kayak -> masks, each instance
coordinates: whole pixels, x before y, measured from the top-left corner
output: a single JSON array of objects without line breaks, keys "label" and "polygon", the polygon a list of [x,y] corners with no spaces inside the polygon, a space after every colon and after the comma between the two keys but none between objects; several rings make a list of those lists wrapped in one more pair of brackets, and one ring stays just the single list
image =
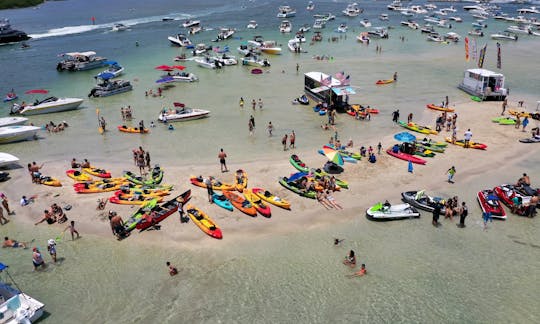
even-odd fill
[{"label": "kayak", "polygon": [[[149,179],[147,180],[142,177],[138,176],[134,173],[130,171],[124,171],[123,174],[124,178],[128,180],[128,181],[138,185],[143,185],[152,186],[156,184],[157,184],[154,179]],[[162,179],[162,175],[161,173],[161,177]]]},{"label": "kayak", "polygon": [[85,183],[81,183],[81,186],[74,186],[74,190],[78,193],[97,193],[115,191],[120,189],[123,183],[119,182],[112,182],[110,183],[91,184]]},{"label": "kayak", "polygon": [[126,196],[131,195],[151,195],[156,197],[159,196],[165,196],[170,194],[170,189],[164,189],[158,188],[160,189],[148,188],[130,188],[122,187],[114,193],[116,194],[114,195],[123,194]]},{"label": "kayak", "polygon": [[82,170],[87,173],[91,175],[96,176],[102,178],[111,178],[111,173],[103,169],[93,167],[92,165],[90,168],[83,168]]},{"label": "kayak", "polygon": [[49,176],[41,176],[40,179],[40,184],[47,185],[47,186],[60,187],[62,186],[61,182],[57,179]]},{"label": "kayak", "polygon": [[[230,190],[235,190],[235,189],[234,185],[220,182],[219,180],[213,179],[212,182],[212,189],[215,190],[227,191]],[[194,185],[204,188],[206,188],[206,184],[204,182],[204,178],[201,176],[196,177],[192,176],[191,178],[190,176],[190,182]]]},{"label": "kayak", "polygon": [[233,211],[233,206],[229,200],[222,194],[220,194],[214,193],[212,196],[212,201],[218,206],[230,211]]},{"label": "kayak", "polygon": [[156,206],[158,202],[157,199],[153,199],[144,203],[129,219],[124,222],[124,227],[126,231],[131,231],[135,229],[137,224],[140,222],[145,214],[146,213],[150,211]]},{"label": "kayak", "polygon": [[109,198],[110,202],[115,204],[132,205],[141,205],[151,200],[157,200],[157,202],[162,202],[163,200],[163,196],[142,195],[138,197],[121,194],[118,195],[115,195]]},{"label": "kayak", "polygon": [[241,192],[247,187],[248,177],[247,179],[247,174],[244,170],[240,169],[236,171],[235,182],[234,186],[237,191]]},{"label": "kayak", "polygon": [[515,119],[508,117],[495,117],[497,118],[493,118],[492,121],[493,122],[497,123],[501,125],[514,125],[517,123],[516,119]]},{"label": "kayak", "polygon": [[396,152],[398,153],[393,152],[392,148],[388,148],[386,152],[390,155],[403,160],[407,161],[411,161],[412,163],[421,164],[423,164],[422,165],[427,163],[427,161],[413,155],[401,152],[401,151]]},{"label": "kayak", "polygon": [[118,183],[127,184],[129,183],[127,179],[123,178],[110,178],[106,179],[103,179],[91,181],[76,183],[73,184],[73,187],[83,187],[94,186],[111,183]]},{"label": "kayak", "polygon": [[398,121],[398,124],[403,127],[416,132],[424,134],[433,134],[435,135],[439,133],[427,126],[425,126],[419,125],[413,122],[407,123],[406,123],[402,121]]},{"label": "kayak", "polygon": [[446,148],[438,146],[434,145],[429,145],[423,144],[419,142],[416,142],[417,147],[423,148],[429,150],[433,152],[440,153],[444,153]]},{"label": "kayak", "polygon": [[223,235],[221,230],[208,215],[196,207],[188,204],[187,208],[187,213],[194,223],[205,233],[214,238],[218,239],[222,239]]},{"label": "kayak", "polygon": [[276,206],[286,209],[290,210],[291,209],[291,205],[288,201],[277,196],[276,196],[270,192],[261,188],[252,188],[251,191],[262,199]]},{"label": "kayak", "polygon": [[409,203],[386,206],[381,203],[377,203],[366,211],[366,215],[369,220],[378,221],[382,221],[395,220],[417,218],[421,216],[417,209],[408,204]]},{"label": "kayak", "polygon": [[417,146],[416,148],[416,152],[415,150],[414,155],[425,157],[434,157],[436,154],[429,149],[423,148],[425,147]]},{"label": "kayak", "polygon": [[453,108],[438,106],[434,104],[427,104],[426,107],[433,110],[443,111],[450,112],[454,112],[454,110]]},{"label": "kayak", "polygon": [[308,172],[309,170],[309,169],[305,163],[301,161],[297,155],[296,154],[292,154],[289,160],[292,165],[298,170],[302,172]]},{"label": "kayak", "polygon": [[[322,177],[327,176],[332,176],[332,175],[327,173],[324,171],[320,169],[314,169],[312,168],[310,172],[316,176]],[[334,177],[334,178],[336,185],[344,189],[349,189],[348,182]]]},{"label": "kayak", "polygon": [[293,181],[291,183],[287,177],[282,177],[279,179],[279,183],[286,188],[301,196],[313,199],[317,198],[316,197],[316,191],[312,190],[308,191],[297,186],[299,184]]},{"label": "kayak", "polygon": [[[364,116],[368,114],[366,113],[374,114],[378,114],[379,112],[379,110],[375,108],[367,107],[363,106],[359,104],[353,104],[349,107],[352,108],[348,110],[349,115],[354,116],[355,116],[355,112],[357,112],[362,116]],[[352,114],[350,113],[349,112],[349,111],[353,113]]]},{"label": "kayak", "polygon": [[490,212],[493,218],[503,219],[506,220],[507,216],[496,193],[492,190],[486,189],[488,190],[482,190],[477,193],[477,199],[483,212]]},{"label": "kayak", "polygon": [[405,202],[417,208],[431,212],[433,212],[436,204],[439,203],[441,204],[441,209],[440,214],[445,215],[444,199],[440,197],[433,197],[425,194],[423,190],[421,191],[409,191],[401,193],[402,199]]},{"label": "kayak", "polygon": [[380,80],[376,81],[376,85],[383,85],[392,83],[395,81],[392,79],[388,79],[384,80]]},{"label": "kayak", "polygon": [[416,142],[416,144],[428,145],[431,146],[442,147],[444,148],[448,146],[448,143],[447,143],[443,141],[437,141],[437,142],[430,140],[432,139],[423,138],[425,139]]},{"label": "kayak", "polygon": [[188,190],[183,193],[168,201],[161,205],[157,205],[152,208],[150,212],[146,212],[141,221],[136,224],[136,229],[143,230],[154,225],[159,223],[172,214],[178,210],[180,201],[184,205],[191,197],[191,190]]},{"label": "kayak", "polygon": [[163,178],[164,173],[160,166],[158,165],[156,165],[152,170],[151,174],[151,178],[153,182],[153,185],[158,184],[160,184]]},{"label": "kayak", "polygon": [[524,143],[540,143],[540,138],[533,138],[535,137],[531,138],[519,139],[519,142]]},{"label": "kayak", "polygon": [[79,182],[91,181],[93,180],[92,177],[87,174],[80,172],[81,171],[71,169],[66,171],[66,175],[72,179]]},{"label": "kayak", "polygon": [[243,191],[244,196],[246,199],[248,201],[254,206],[258,213],[267,218],[271,217],[271,209],[269,205],[262,200],[259,196],[252,192],[252,190],[246,188]]},{"label": "kayak", "polygon": [[540,120],[540,112],[528,112],[522,111],[520,112],[516,110],[510,109],[508,110],[509,114],[510,114],[514,116],[518,116],[521,118],[525,117],[532,118],[538,120]]},{"label": "kayak", "polygon": [[249,201],[232,191],[223,191],[223,195],[231,202],[233,206],[241,211],[247,215],[255,217],[257,215],[257,211],[256,209]]},{"label": "kayak", "polygon": [[[480,143],[478,143],[471,141],[469,143],[469,148],[485,150],[487,147],[487,145]],[[465,147],[465,142],[462,138],[462,140],[456,140],[454,143],[450,137],[446,137],[445,140],[450,143],[463,147]]]},{"label": "kayak", "polygon": [[122,125],[117,127],[119,131],[129,133],[149,133],[149,129],[146,128],[141,132],[139,128],[135,127],[128,127],[124,125]]},{"label": "kayak", "polygon": [[471,98],[470,96],[471,100],[478,102],[482,102],[483,101],[482,98],[481,98],[477,96],[471,96]]}]

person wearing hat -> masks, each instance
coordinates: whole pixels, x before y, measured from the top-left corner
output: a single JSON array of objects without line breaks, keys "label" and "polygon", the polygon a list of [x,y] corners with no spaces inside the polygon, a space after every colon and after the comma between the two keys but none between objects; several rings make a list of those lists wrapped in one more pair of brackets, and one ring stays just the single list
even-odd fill
[{"label": "person wearing hat", "polygon": [[56,244],[56,243],[54,239],[49,239],[48,242],[47,249],[49,252],[54,263],[56,263],[57,259]]},{"label": "person wearing hat", "polygon": [[32,262],[33,260],[34,270],[37,270],[40,266],[44,268],[45,266],[46,268],[46,263],[45,263],[39,250],[37,247],[34,247],[33,249]]}]

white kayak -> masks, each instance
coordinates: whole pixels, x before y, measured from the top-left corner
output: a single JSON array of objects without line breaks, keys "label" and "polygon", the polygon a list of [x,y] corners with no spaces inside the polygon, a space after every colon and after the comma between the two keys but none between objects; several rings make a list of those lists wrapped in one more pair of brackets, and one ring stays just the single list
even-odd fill
[{"label": "white kayak", "polygon": [[393,220],[405,219],[412,218],[416,218],[420,217],[420,213],[413,207],[407,203],[394,205],[386,206],[381,203],[377,203],[377,204],[367,210],[366,213],[368,219],[376,221]]}]

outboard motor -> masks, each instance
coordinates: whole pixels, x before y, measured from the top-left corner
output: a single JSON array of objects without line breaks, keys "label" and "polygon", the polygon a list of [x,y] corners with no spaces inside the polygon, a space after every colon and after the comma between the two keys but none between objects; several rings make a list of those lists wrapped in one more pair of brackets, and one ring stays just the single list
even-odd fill
[{"label": "outboard motor", "polygon": [[10,115],[16,114],[20,112],[22,110],[22,106],[16,103],[15,102],[12,106],[10,111]]}]

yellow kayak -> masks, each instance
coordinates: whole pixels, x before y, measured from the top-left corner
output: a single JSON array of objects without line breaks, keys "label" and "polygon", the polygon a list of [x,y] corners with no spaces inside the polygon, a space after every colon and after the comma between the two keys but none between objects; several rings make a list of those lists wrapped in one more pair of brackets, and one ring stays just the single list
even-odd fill
[{"label": "yellow kayak", "polygon": [[62,186],[61,182],[57,179],[47,176],[41,176],[40,181],[41,184],[49,186],[60,187]]},{"label": "yellow kayak", "polygon": [[251,191],[262,199],[276,206],[286,209],[290,210],[291,208],[291,203],[284,199],[274,195],[268,191],[261,188],[252,188]]},{"label": "yellow kayak", "polygon": [[236,171],[235,182],[235,184],[234,184],[237,191],[242,192],[247,187],[248,177],[247,179],[247,174],[244,170],[240,169]]},{"label": "yellow kayak", "polygon": [[71,169],[66,171],[66,175],[74,180],[78,182],[82,182],[91,181],[93,180],[91,176],[87,174],[80,172],[81,171]]},{"label": "yellow kayak", "polygon": [[89,167],[91,168],[83,168],[82,170],[87,173],[94,176],[102,178],[111,178],[111,173],[106,170],[94,167],[94,166]]},{"label": "yellow kayak", "polygon": [[203,211],[192,205],[187,205],[186,208],[187,213],[191,219],[202,231],[208,235],[217,239],[222,239],[223,235],[221,230],[211,218],[205,213]]},{"label": "yellow kayak", "polygon": [[398,121],[399,125],[410,130],[418,132],[424,134],[433,134],[435,135],[439,133],[427,126],[425,126],[419,125],[413,122],[406,123],[402,121]]}]

